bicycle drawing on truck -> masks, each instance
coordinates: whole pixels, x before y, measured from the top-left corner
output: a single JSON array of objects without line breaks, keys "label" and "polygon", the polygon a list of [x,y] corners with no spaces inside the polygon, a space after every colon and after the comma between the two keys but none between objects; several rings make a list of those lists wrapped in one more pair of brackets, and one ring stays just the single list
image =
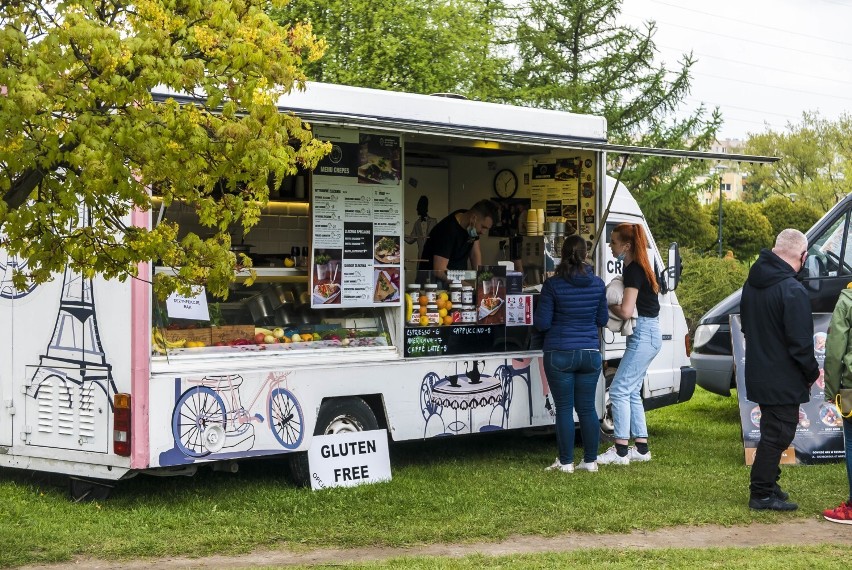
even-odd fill
[{"label": "bicycle drawing on truck", "polygon": [[[274,437],[283,448],[293,450],[300,446],[304,433],[304,417],[298,401],[284,383],[291,372],[270,372],[260,386],[247,407],[242,405],[240,393],[243,377],[238,374],[206,376],[200,379],[187,380],[191,387],[184,391],[178,399],[172,414],[172,431],[176,446],[186,456],[200,458],[222,450],[226,445],[226,440],[243,441],[254,438],[254,424],[267,423]],[[262,394],[266,395],[264,410],[266,417],[254,409]]]}]

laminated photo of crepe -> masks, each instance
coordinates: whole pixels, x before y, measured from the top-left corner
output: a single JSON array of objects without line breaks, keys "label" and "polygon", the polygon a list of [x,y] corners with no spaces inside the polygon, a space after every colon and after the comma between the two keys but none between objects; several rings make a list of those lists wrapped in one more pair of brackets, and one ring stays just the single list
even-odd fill
[{"label": "laminated photo of crepe", "polygon": [[378,238],[374,245],[374,258],[377,262],[385,264],[398,264],[400,261],[400,246],[398,237],[388,236],[384,236]]},{"label": "laminated photo of crepe", "polygon": [[382,303],[398,300],[399,296],[398,294],[399,290],[397,286],[393,283],[393,278],[388,271],[384,270],[376,271],[376,280],[374,294],[374,301]]},{"label": "laminated photo of crepe", "polygon": [[367,155],[367,160],[358,167],[358,172],[359,182],[378,183],[376,184],[387,183],[398,183],[399,179],[399,174],[393,167],[390,158],[369,154],[371,155]]}]

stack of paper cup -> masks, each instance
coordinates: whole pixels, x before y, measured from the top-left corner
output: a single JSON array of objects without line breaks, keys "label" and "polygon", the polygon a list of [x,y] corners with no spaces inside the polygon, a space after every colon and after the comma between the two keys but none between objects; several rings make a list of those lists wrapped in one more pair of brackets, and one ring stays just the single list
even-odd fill
[{"label": "stack of paper cup", "polygon": [[534,236],[539,234],[539,229],[538,214],[536,209],[529,209],[527,213],[526,236]]},{"label": "stack of paper cup", "polygon": [[545,227],[545,213],[544,209],[537,209],[538,235],[543,235]]}]

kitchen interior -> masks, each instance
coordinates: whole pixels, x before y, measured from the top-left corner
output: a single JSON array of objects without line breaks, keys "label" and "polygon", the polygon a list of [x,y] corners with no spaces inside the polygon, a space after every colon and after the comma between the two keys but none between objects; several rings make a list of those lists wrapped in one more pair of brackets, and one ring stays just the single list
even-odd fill
[{"label": "kitchen interior", "polygon": [[[245,235],[233,234],[233,250],[251,257],[258,279],[249,287],[238,279],[232,286],[228,299],[208,298],[211,325],[230,331],[232,338],[201,335],[194,347],[216,346],[229,348],[264,343],[289,344],[288,349],[303,347],[301,343],[321,341],[322,346],[352,346],[367,337],[373,345],[392,346],[393,321],[403,321],[404,313],[398,306],[355,308],[312,308],[309,283],[311,258],[311,173],[305,172],[283,180],[279,187],[271,190],[269,204],[264,208],[259,224]],[[494,179],[497,172],[507,169],[515,173],[518,182],[516,192],[503,203],[518,202],[521,215],[496,221],[491,233],[480,238],[484,265],[506,265],[509,271],[522,271],[524,291],[533,292],[556,262],[566,223],[555,221],[528,223],[532,157],[548,155],[548,149],[471,140],[462,147],[456,138],[451,146],[435,136],[405,135],[404,140],[404,167],[402,171],[404,235],[409,236],[417,216],[416,207],[421,195],[429,199],[428,215],[439,221],[454,210],[467,208],[480,199],[495,198]],[[193,337],[186,330],[198,327],[198,323],[168,318],[163,303],[155,303],[154,326],[162,328],[167,340],[173,342]],[[185,205],[176,203],[164,210],[164,217],[179,222],[182,232],[209,233],[198,221],[195,211]],[[405,284],[412,283],[416,272],[418,245],[407,240],[402,246]],[[512,334],[526,336],[516,344],[527,347],[526,331],[516,330]],[[185,352],[181,350],[168,350],[170,354]]]}]

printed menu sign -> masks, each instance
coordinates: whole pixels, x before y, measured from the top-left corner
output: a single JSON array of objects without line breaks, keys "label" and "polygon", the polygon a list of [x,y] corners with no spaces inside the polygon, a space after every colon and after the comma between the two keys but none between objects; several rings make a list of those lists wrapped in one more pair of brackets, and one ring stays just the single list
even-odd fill
[{"label": "printed menu sign", "polygon": [[317,129],[316,137],[332,143],[332,152],[319,163],[312,176],[313,247],[311,269],[312,307],[355,307],[400,305],[401,244],[403,227],[402,210],[402,144],[399,136],[365,133],[352,129]]},{"label": "printed menu sign", "polygon": [[[814,313],[814,355],[820,367],[820,375],[811,388],[809,401],[800,405],[799,412],[799,420],[791,447],[782,458],[782,463],[795,464],[812,464],[841,461],[845,456],[842,419],[834,404],[825,401],[824,365],[826,332],[832,315],[823,313]],[[732,315],[730,319],[737,391],[741,419],[746,465],[752,464],[757,445],[760,438],[760,423],[761,413],[759,405],[746,399],[744,366],[746,355],[746,347],[739,315]]]},{"label": "printed menu sign", "polygon": [[[590,240],[594,238],[596,224],[595,223],[597,176],[595,154],[587,152],[578,152],[568,156],[549,155],[533,158],[530,164],[531,180],[531,207],[545,210],[546,222],[564,223],[564,230],[560,230],[567,236],[577,233]],[[539,228],[544,232],[548,228]]]}]

